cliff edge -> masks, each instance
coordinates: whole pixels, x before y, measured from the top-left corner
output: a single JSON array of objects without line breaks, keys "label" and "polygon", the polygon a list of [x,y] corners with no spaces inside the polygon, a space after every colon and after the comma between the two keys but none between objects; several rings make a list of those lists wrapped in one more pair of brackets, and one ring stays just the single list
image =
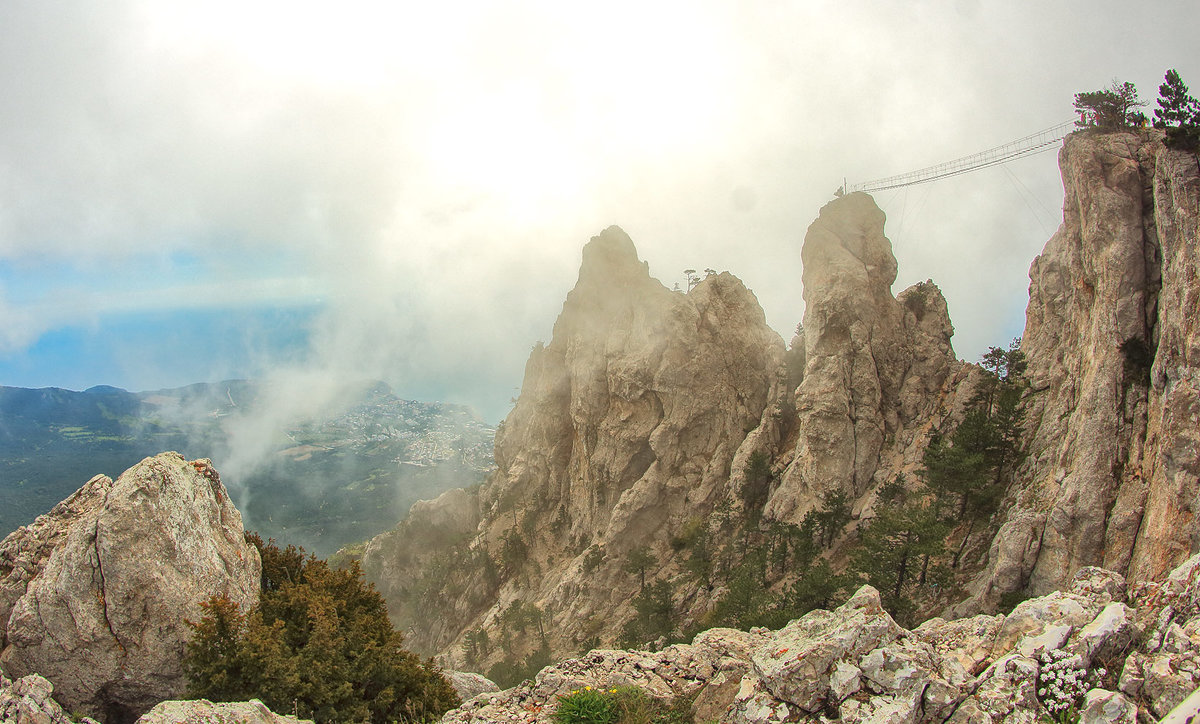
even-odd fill
[{"label": "cliff edge", "polygon": [[1028,460],[1018,472],[985,570],[961,610],[992,607],[1007,592],[1045,593],[1062,585],[1080,566],[1099,565],[1123,573],[1133,581],[1156,580],[1199,548],[1200,526],[1195,517],[1200,489],[1200,250],[1200,177],[1196,154],[1165,148],[1160,131],[1137,133],[1076,132],[1067,138],[1059,155],[1065,190],[1063,223],[1030,267],[1030,298],[1022,347],[1028,358],[1025,441]]}]

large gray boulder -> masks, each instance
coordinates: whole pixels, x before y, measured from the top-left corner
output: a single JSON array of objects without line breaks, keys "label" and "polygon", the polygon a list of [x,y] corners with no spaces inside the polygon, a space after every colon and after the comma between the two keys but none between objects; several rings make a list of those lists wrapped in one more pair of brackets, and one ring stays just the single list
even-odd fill
[{"label": "large gray boulder", "polygon": [[110,722],[129,722],[161,700],[179,698],[186,688],[181,660],[191,631],[185,622],[201,618],[200,602],[214,595],[226,595],[246,610],[258,600],[261,563],[256,549],[245,541],[241,517],[208,460],[187,461],[178,453],[164,453],[136,464],[115,481],[101,475],[29,527],[14,532],[0,544],[0,609],[4,646],[0,658],[5,670],[18,677],[37,673],[55,682],[56,698],[70,710],[84,712]]},{"label": "large gray boulder", "polygon": [[137,724],[312,724],[311,720],[302,720],[291,716],[276,714],[260,701],[217,703],[206,700],[190,700],[186,701],[163,701],[137,720]]}]

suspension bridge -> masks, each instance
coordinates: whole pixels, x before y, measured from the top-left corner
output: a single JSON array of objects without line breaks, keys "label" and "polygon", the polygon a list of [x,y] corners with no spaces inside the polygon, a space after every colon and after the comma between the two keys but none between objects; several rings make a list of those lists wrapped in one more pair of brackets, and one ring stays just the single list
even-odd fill
[{"label": "suspension bridge", "polygon": [[850,185],[843,187],[845,192],[874,192],[930,182],[1005,163],[1018,158],[1047,150],[1077,128],[1074,121],[1070,120],[1024,137],[981,152],[903,174]]}]

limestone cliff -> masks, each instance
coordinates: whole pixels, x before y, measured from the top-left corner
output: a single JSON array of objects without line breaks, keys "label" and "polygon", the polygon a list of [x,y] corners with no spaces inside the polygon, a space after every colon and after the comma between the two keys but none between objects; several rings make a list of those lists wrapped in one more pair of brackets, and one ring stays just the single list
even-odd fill
[{"label": "limestone cliff", "polygon": [[184,621],[200,619],[199,601],[224,593],[245,609],[257,602],[261,580],[258,551],[244,540],[241,517],[208,460],[187,461],[176,453],[165,453],[142,461],[115,480],[99,475],[30,526],[20,528],[0,543],[0,628],[3,632],[3,670],[16,678],[37,673],[53,681],[57,698],[67,709],[87,712],[110,724],[130,721],[163,699],[177,698],[185,691],[181,659],[190,631]]},{"label": "limestone cliff", "polygon": [[[804,242],[806,314],[803,341],[786,362],[783,341],[768,327],[754,295],[729,273],[711,274],[688,293],[672,292],[652,278],[627,235],[613,226],[585,246],[578,283],[568,296],[549,344],[533,348],[518,403],[496,435],[497,472],[476,495],[458,491],[417,507],[397,530],[371,541],[362,559],[367,575],[385,595],[397,626],[412,627],[412,645],[446,654],[449,661],[483,666],[501,656],[495,642],[509,634],[524,605],[537,606],[539,627],[553,653],[568,653],[589,642],[612,642],[633,613],[629,602],[646,581],[670,581],[671,605],[685,626],[698,622],[722,595],[704,575],[685,575],[683,547],[701,531],[734,539],[760,518],[795,523],[831,489],[846,493],[859,515],[869,513],[877,486],[917,467],[930,434],[950,415],[969,386],[970,367],[954,360],[945,301],[935,285],[927,281],[892,297],[896,263],[883,232],[883,215],[868,196],[857,193],[827,205]],[[756,453],[774,468],[768,480],[749,481],[746,470]],[[635,576],[627,569],[631,551],[646,548],[653,561]],[[731,556],[746,543],[719,541]]]},{"label": "limestone cliff", "polygon": [[1030,268],[1030,293],[1023,347],[1029,360],[1026,443],[1029,457],[1013,486],[1013,501],[992,547],[989,564],[966,607],[989,607],[1005,592],[1023,590],[1040,594],[1062,585],[1082,565],[1103,565],[1139,581],[1156,579],[1197,549],[1200,523],[1195,520],[1200,476],[1200,255],[1199,245],[1200,181],[1195,154],[1165,148],[1160,131],[1139,133],[1077,133],[1067,138],[1060,155],[1065,191],[1063,223]]}]

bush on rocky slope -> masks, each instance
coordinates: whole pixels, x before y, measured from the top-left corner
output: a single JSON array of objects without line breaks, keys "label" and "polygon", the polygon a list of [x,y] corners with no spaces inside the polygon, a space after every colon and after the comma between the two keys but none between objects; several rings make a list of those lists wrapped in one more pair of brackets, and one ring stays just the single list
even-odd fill
[{"label": "bush on rocky slope", "polygon": [[239,701],[257,697],[276,711],[288,711],[319,722],[357,722],[428,721],[457,704],[457,696],[437,668],[403,648],[403,634],[392,629],[383,600],[373,588],[365,584],[356,562],[341,571],[291,545],[283,549],[250,533],[246,538],[259,549],[263,560],[262,597],[256,607],[245,615],[229,599],[218,596],[206,600],[202,620],[191,624],[194,632],[185,660],[190,695],[220,701]]}]

